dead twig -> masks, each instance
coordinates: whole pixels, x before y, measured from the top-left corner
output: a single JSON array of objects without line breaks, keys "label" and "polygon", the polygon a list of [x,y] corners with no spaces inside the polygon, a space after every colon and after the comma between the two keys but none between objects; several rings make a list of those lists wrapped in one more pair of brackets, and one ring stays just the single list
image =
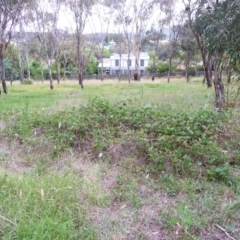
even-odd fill
[{"label": "dead twig", "polygon": [[236,240],[236,239],[230,236],[226,230],[217,224],[214,224],[214,226],[218,228],[224,232],[227,236],[228,238],[232,240]]},{"label": "dead twig", "polygon": [[0,214],[0,218],[5,221],[8,221],[6,222],[13,224],[11,225],[16,225],[16,223],[15,223],[1,215]]}]

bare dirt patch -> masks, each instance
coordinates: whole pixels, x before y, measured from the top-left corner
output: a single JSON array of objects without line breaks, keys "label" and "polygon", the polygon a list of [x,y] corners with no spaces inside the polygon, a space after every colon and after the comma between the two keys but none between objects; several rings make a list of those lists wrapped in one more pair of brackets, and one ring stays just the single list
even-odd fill
[{"label": "bare dirt patch", "polygon": [[109,193],[113,190],[112,189],[116,186],[117,181],[117,177],[120,171],[119,167],[115,165],[115,166],[112,167],[108,172],[104,174],[103,181],[102,179],[101,184],[106,192]]},{"label": "bare dirt patch", "polygon": [[3,131],[5,127],[5,123],[2,121],[0,121],[0,131]]},{"label": "bare dirt patch", "polygon": [[138,209],[131,207],[128,202],[113,202],[110,207],[106,208],[94,207],[90,215],[93,222],[97,230],[100,239],[126,239],[133,240],[137,239],[152,240],[172,240],[179,239],[178,236],[171,235],[166,228],[164,224],[161,216],[159,213],[160,207],[165,200],[159,199],[160,203],[153,204],[154,199],[149,198],[156,198],[156,195],[153,195],[147,199],[143,200],[150,203],[146,203]]},{"label": "bare dirt patch", "polygon": [[31,167],[29,163],[22,157],[21,156],[22,151],[21,147],[18,143],[14,142],[11,142],[11,143],[7,140],[3,138],[1,138],[0,141],[0,164],[7,170],[16,173],[22,173],[27,172],[31,170]]},{"label": "bare dirt patch", "polygon": [[[220,228],[217,227],[215,226],[217,225],[213,225],[212,227],[208,229],[208,232],[203,233],[201,237],[201,240],[228,240],[232,238],[233,240],[233,234],[225,232],[223,231],[227,231],[225,229],[221,230],[220,227],[221,229],[223,227],[219,226]],[[240,237],[240,236],[238,233],[237,235]],[[235,238],[236,240],[240,238]]]}]

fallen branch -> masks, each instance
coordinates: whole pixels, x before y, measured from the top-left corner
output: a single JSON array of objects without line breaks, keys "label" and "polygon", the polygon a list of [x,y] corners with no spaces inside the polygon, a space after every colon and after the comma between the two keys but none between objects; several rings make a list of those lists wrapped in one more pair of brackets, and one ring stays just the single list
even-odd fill
[{"label": "fallen branch", "polygon": [[228,238],[232,240],[236,240],[236,239],[230,236],[226,230],[217,224],[214,224],[214,226],[218,228],[224,232],[228,237]]}]

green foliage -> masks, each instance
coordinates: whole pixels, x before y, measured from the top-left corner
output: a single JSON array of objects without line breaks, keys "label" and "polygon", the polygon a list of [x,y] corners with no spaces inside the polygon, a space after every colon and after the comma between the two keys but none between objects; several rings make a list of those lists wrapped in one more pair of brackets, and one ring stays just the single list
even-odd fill
[{"label": "green foliage", "polygon": [[111,53],[108,49],[104,48],[103,53],[103,58],[109,58],[111,55]]},{"label": "green foliage", "polygon": [[240,33],[239,19],[240,15],[240,7],[238,1],[223,1],[215,5],[210,14],[207,10],[201,15],[197,19],[196,23],[196,27],[198,31],[204,33],[204,44],[210,53],[211,54],[218,54],[218,60],[216,65],[219,69],[219,66],[226,67],[226,59],[228,59],[228,63],[227,65],[236,69],[239,64],[239,59],[240,53],[239,49]]},{"label": "green foliage", "polygon": [[91,74],[89,75],[96,74],[98,73],[98,63],[97,59],[93,56],[92,56],[89,61],[86,67],[85,74]]},{"label": "green foliage", "polygon": [[196,71],[204,71],[204,66],[202,65],[197,65],[196,69],[198,70]]},{"label": "green foliage", "polygon": [[137,208],[141,207],[142,203],[142,202],[141,198],[137,195],[137,183],[133,180],[131,175],[126,173],[118,176],[117,180],[117,184],[116,186],[113,190],[114,197],[116,201],[120,201],[120,202],[129,200],[133,208]]},{"label": "green foliage", "polygon": [[194,220],[191,209],[189,209],[185,202],[180,202],[180,203],[177,209],[177,217],[171,218],[170,219],[170,223],[175,225],[176,224],[178,223],[179,224],[183,227],[184,232],[186,233],[190,230],[192,223],[193,225]]},{"label": "green foliage", "polygon": [[19,67],[18,51],[17,47],[13,44],[10,43],[7,48],[5,54],[4,63],[6,79],[9,80],[14,80],[18,79],[20,74]]},{"label": "green foliage", "polygon": [[30,66],[30,70],[31,76],[33,79],[41,79],[42,75],[41,77],[41,63],[35,60],[33,61],[32,62]]},{"label": "green foliage", "polygon": [[33,83],[33,81],[29,79],[23,79],[23,82],[22,80],[21,84],[26,85],[32,85]]},{"label": "green foliage", "polygon": [[[168,62],[164,61],[157,61],[156,64],[156,72],[159,73],[163,73],[168,71],[169,67]],[[153,73],[154,71],[154,67],[152,61],[147,69],[149,71],[147,72]]]},{"label": "green foliage", "polygon": [[188,71],[189,75],[191,76],[195,76],[196,74],[196,69],[194,67],[190,67]]},{"label": "green foliage", "polygon": [[[147,159],[149,172],[156,174],[162,171],[167,171],[179,175],[198,175],[201,168],[210,169],[213,165],[221,167],[227,160],[220,147],[218,147],[215,138],[215,134],[218,128],[219,122],[226,116],[210,111],[202,110],[192,113],[187,113],[177,114],[169,112],[163,112],[157,109],[156,106],[148,107],[136,106],[130,101],[123,101],[113,104],[106,100],[102,99],[96,98],[86,106],[76,107],[43,117],[37,114],[31,115],[31,118],[28,117],[27,108],[25,112],[11,128],[13,136],[17,136],[23,141],[27,142],[32,136],[32,132],[40,128],[40,134],[44,136],[53,147],[52,152],[55,156],[61,152],[71,148],[84,150],[90,147],[93,156],[97,156],[108,149],[112,141],[119,139],[124,142],[128,140],[124,135],[133,131],[137,142],[134,146],[133,153],[138,154]],[[201,174],[205,175],[205,171]]]}]

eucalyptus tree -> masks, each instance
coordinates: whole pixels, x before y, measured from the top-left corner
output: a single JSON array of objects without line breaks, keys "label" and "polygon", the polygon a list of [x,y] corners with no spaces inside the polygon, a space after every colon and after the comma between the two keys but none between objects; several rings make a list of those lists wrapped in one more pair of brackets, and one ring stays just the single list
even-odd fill
[{"label": "eucalyptus tree", "polygon": [[[198,19],[205,36],[204,43],[210,53],[213,57],[214,61],[214,77],[215,101],[215,105],[217,109],[222,109],[225,105],[225,94],[223,81],[222,76],[222,71],[227,69],[232,68],[239,74],[240,52],[239,46],[240,42],[240,27],[239,23],[240,15],[240,1],[234,1],[224,0],[222,1],[218,0],[214,1],[212,0],[208,0],[208,7],[206,13]],[[230,79],[227,81],[230,82]]]},{"label": "eucalyptus tree", "polygon": [[154,43],[154,49],[152,57],[153,61],[152,69],[153,77],[152,75],[152,80],[154,80],[156,72],[157,72],[156,67],[156,62],[158,61],[162,44],[161,43],[165,38],[164,29],[171,19],[171,15],[169,11],[169,8],[172,3],[172,1],[168,1],[168,2],[162,4],[160,7],[157,19],[156,19],[152,25],[150,30],[148,31],[147,32],[146,37]]},{"label": "eucalyptus tree", "polygon": [[7,47],[12,38],[13,31],[14,31],[19,19],[21,14],[24,10],[27,5],[31,1],[27,0],[1,0],[0,3],[1,3],[0,10],[0,60],[1,76],[1,80],[4,93],[7,93],[7,89],[5,75],[5,71],[3,61]]},{"label": "eucalyptus tree", "polygon": [[[119,54],[119,60],[118,79],[120,82],[122,75],[122,71],[121,73],[122,65],[122,56],[124,52],[128,52],[128,42],[126,41],[125,40],[124,34],[120,31],[119,25],[116,26],[118,27],[115,27],[114,31],[116,31],[117,38],[115,40],[116,44],[112,49],[115,53]],[[129,79],[130,81],[130,78],[128,74]]]},{"label": "eucalyptus tree", "polygon": [[190,64],[194,57],[195,56],[197,55],[198,51],[196,39],[195,39],[191,30],[188,26],[188,23],[186,23],[182,26],[181,26],[179,35],[180,43],[181,50],[184,52],[185,56],[185,66],[186,72],[185,76],[188,83],[189,81],[189,72]]},{"label": "eucalyptus tree", "polygon": [[143,37],[146,33],[147,29],[152,22],[157,22],[157,28],[159,28],[160,32],[163,25],[166,24],[167,20],[169,20],[169,12],[168,10],[173,3],[173,1],[171,0],[165,1],[167,0],[133,0],[131,4],[132,10],[133,22],[131,22],[135,25],[134,28],[134,46],[135,64],[135,68],[136,80],[140,80],[140,52],[142,47],[141,45]]},{"label": "eucalyptus tree", "polygon": [[21,83],[24,77],[24,66],[26,66],[27,72],[27,77],[29,81],[31,77],[30,64],[30,54],[32,43],[33,37],[34,39],[34,34],[28,31],[28,28],[29,20],[27,11],[25,11],[24,16],[21,16],[21,17],[19,25],[19,31],[13,41],[16,43],[18,50],[18,56],[20,72],[20,79]]},{"label": "eucalyptus tree", "polygon": [[6,75],[9,74],[10,78],[11,82],[11,86],[13,81],[19,74],[19,70],[18,53],[18,49],[15,45],[15,44],[10,43],[7,48],[5,54],[4,64],[6,62],[10,63],[9,72],[9,73],[6,70]]},{"label": "eucalyptus tree", "polygon": [[69,30],[65,30],[63,35],[64,37],[63,41],[60,42],[60,62],[63,68],[63,76],[64,80],[66,78],[66,74],[67,68],[68,67],[71,65],[73,65],[75,53],[73,52],[76,52],[74,44],[73,36],[67,31]]},{"label": "eucalyptus tree", "polygon": [[197,44],[201,54],[204,70],[205,75],[204,78],[209,88],[212,87],[212,76],[211,72],[212,68],[212,56],[209,52],[205,44],[204,43],[204,32],[201,24],[198,20],[202,17],[201,16],[205,15],[208,10],[207,9],[207,0],[182,0],[182,1],[185,6],[186,14],[187,14],[188,24],[195,38],[196,38]]},{"label": "eucalyptus tree", "polygon": [[134,42],[135,68],[135,80],[140,80],[140,54],[142,38],[146,31],[150,20],[152,18],[155,7],[155,3],[158,1],[152,0],[144,0],[138,1],[140,0],[134,0],[133,3],[134,22],[135,26]]},{"label": "eucalyptus tree", "polygon": [[114,11],[113,6],[113,1],[111,0],[98,0],[98,3],[94,6],[93,10],[94,18],[91,22],[91,26],[96,38],[96,43],[100,52],[101,56],[101,72],[100,70],[101,77],[102,82],[103,80],[103,65],[104,47],[105,39],[107,38],[109,31],[110,28],[113,24],[113,15]]},{"label": "eucalyptus tree", "polygon": [[[70,35],[67,29],[63,30],[61,29],[57,29],[56,33],[55,42],[55,60],[54,64],[56,72],[57,83],[59,84],[60,83],[61,75],[61,68],[62,58],[64,55],[64,67],[66,66],[68,58],[68,56],[67,58],[68,52],[72,51],[73,47],[73,42],[71,38],[70,40]],[[65,72],[64,74],[64,79],[65,77]]]},{"label": "eucalyptus tree", "polygon": [[96,0],[66,0],[66,4],[70,11],[73,16],[74,24],[73,22],[74,28],[74,32],[76,47],[77,60],[78,72],[78,78],[79,84],[83,90],[84,87],[83,84],[83,74],[90,56],[90,54],[86,53],[86,43],[83,31],[84,32],[89,15],[90,16],[93,5],[96,3]]},{"label": "eucalyptus tree", "polygon": [[[126,42],[127,56],[127,71],[128,79],[129,85],[131,81],[130,64],[131,66],[130,60],[131,52],[133,51],[133,47],[134,29],[135,29],[134,22],[134,13],[132,7],[134,3],[134,0],[117,0],[119,1],[115,1],[114,5],[115,11],[115,17],[114,24],[118,26],[119,32],[122,32],[125,39],[123,40]],[[121,63],[121,58],[120,60],[120,65]]]},{"label": "eucalyptus tree", "polygon": [[53,0],[47,2],[45,1],[37,2],[33,9],[31,10],[33,23],[34,28],[36,32],[36,38],[41,46],[35,48],[36,52],[45,62],[48,68],[49,79],[50,83],[50,88],[53,89],[52,66],[56,56],[58,49],[59,32],[58,27],[58,23],[60,10],[60,6],[61,0]]},{"label": "eucalyptus tree", "polygon": [[168,72],[168,76],[167,80],[169,84],[171,76],[172,70],[172,63],[173,59],[176,54],[179,43],[179,35],[181,26],[178,18],[174,18],[171,22],[170,24],[169,33],[168,56],[168,65],[169,67]]}]

